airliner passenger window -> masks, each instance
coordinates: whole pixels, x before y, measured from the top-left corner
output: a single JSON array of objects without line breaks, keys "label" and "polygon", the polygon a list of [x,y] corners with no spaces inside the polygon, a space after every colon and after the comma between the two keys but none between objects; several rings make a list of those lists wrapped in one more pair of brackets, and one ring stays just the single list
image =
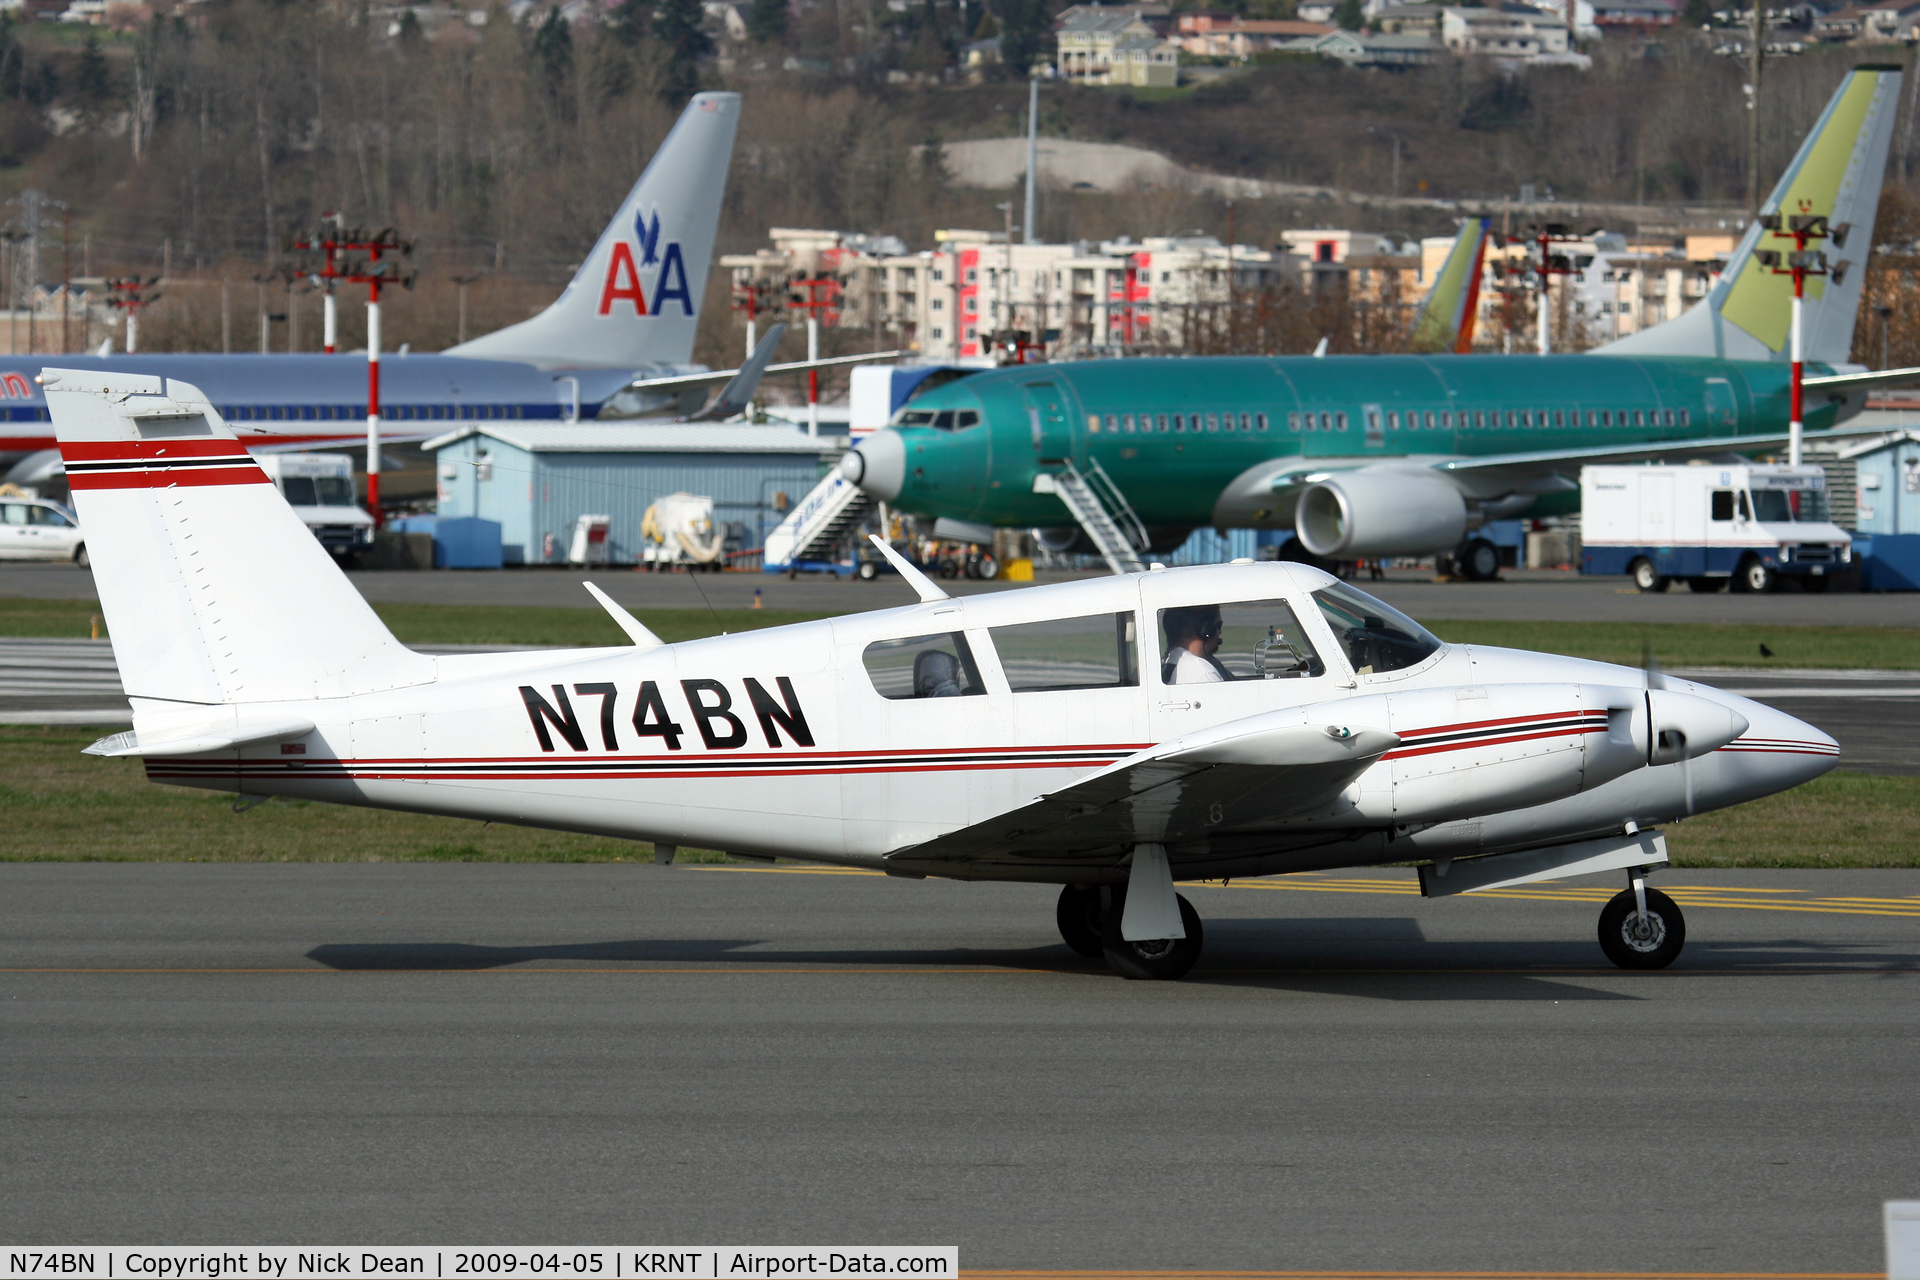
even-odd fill
[{"label": "airliner passenger window", "polygon": [[875,642],[866,647],[862,660],[874,688],[884,699],[899,700],[977,695],[984,694],[984,686],[964,634],[946,633]]},{"label": "airliner passenger window", "polygon": [[1297,412],[1289,412],[1287,416],[1288,422],[1288,427],[1290,432],[1299,432],[1301,429],[1301,415]]},{"label": "airliner passenger window", "polygon": [[1256,429],[1260,432],[1266,432],[1269,426],[1267,413],[1262,412],[1255,415]]},{"label": "airliner passenger window", "polygon": [[1285,679],[1321,676],[1326,668],[1286,600],[1262,600],[1186,606],[1160,610],[1161,683],[1176,684]]},{"label": "airliner passenger window", "polygon": [[1378,599],[1345,584],[1335,584],[1314,593],[1312,597],[1357,674],[1366,675],[1380,674],[1415,666],[1442,647],[1442,642],[1415,622]]},{"label": "airliner passenger window", "polygon": [[1342,432],[1346,431],[1348,426],[1346,411],[1337,411],[1335,414],[1335,430]]},{"label": "airliner passenger window", "polygon": [[1159,414],[1157,417],[1157,433],[1167,433],[1169,430],[1169,419],[1167,414]]},{"label": "airliner passenger window", "polygon": [[1135,614],[1126,612],[1047,620],[1034,623],[992,628],[990,635],[1013,692],[1047,691],[1136,686],[1138,682],[1136,651]]}]

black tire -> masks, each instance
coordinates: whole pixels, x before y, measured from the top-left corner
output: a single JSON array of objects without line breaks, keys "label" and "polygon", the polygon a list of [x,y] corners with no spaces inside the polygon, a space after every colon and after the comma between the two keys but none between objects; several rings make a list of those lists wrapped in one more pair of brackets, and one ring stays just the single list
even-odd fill
[{"label": "black tire", "polygon": [[1078,955],[1091,959],[1101,958],[1103,954],[1100,891],[1097,886],[1066,885],[1062,888],[1056,908],[1056,922],[1064,942]]},{"label": "black tire", "polygon": [[1712,594],[1725,590],[1729,584],[1730,579],[1715,577],[1696,577],[1686,580],[1690,591],[1701,594]]},{"label": "black tire", "polygon": [[1671,579],[1659,574],[1652,562],[1643,557],[1633,561],[1628,570],[1629,576],[1637,590],[1643,593],[1665,593],[1671,585]]},{"label": "black tire", "polygon": [[1497,578],[1501,567],[1498,548],[1485,538],[1474,538],[1468,540],[1459,548],[1454,557],[1458,572],[1469,581],[1478,582],[1492,581]]},{"label": "black tire", "polygon": [[90,568],[90,556],[84,543],[75,548],[72,559],[74,564],[83,568]]},{"label": "black tire", "polygon": [[1116,891],[1104,923],[1102,953],[1110,967],[1128,980],[1175,980],[1185,975],[1198,960],[1203,944],[1203,932],[1199,916],[1184,897],[1176,894],[1186,938],[1175,940],[1128,942],[1119,937],[1125,897]]},{"label": "black tire", "polygon": [[1824,575],[1819,577],[1809,576],[1801,579],[1803,590],[1808,593],[1817,594],[1825,593],[1830,590],[1832,579]]},{"label": "black tire", "polygon": [[879,575],[879,569],[877,563],[870,561],[861,561],[857,571],[857,577],[862,581],[874,581]]},{"label": "black tire", "polygon": [[1745,593],[1765,593],[1773,590],[1776,583],[1776,576],[1771,569],[1756,557],[1745,560],[1733,575],[1732,586],[1735,591]]},{"label": "black tire", "polygon": [[997,561],[990,555],[982,555],[977,563],[977,579],[982,580],[993,580],[997,578],[999,571]]},{"label": "black tire", "polygon": [[1678,957],[1684,945],[1686,934],[1684,916],[1670,898],[1649,887],[1645,892],[1649,931],[1643,934],[1635,927],[1636,901],[1632,890],[1624,890],[1608,902],[1600,915],[1598,931],[1600,945],[1609,960],[1620,968],[1632,970],[1653,970],[1665,968]]}]

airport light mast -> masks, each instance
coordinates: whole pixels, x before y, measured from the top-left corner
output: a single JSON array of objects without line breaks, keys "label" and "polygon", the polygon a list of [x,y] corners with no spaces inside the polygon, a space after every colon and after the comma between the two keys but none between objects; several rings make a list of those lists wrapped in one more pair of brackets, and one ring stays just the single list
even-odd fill
[{"label": "airport light mast", "polygon": [[382,283],[393,283],[411,289],[418,272],[402,274],[400,262],[382,257],[389,253],[402,258],[412,255],[413,242],[403,241],[391,227],[372,232],[358,228],[342,228],[338,215],[326,216],[331,229],[312,239],[293,242],[293,249],[324,254],[323,271],[311,273],[316,282],[326,281],[328,337],[333,338],[333,281],[368,285],[367,323],[368,389],[367,422],[367,505],[377,530],[383,523],[379,494],[380,460],[380,360],[382,340],[380,290]]},{"label": "airport light mast", "polygon": [[1792,249],[1755,249],[1755,259],[1774,274],[1791,276],[1793,288],[1790,330],[1791,381],[1790,388],[1789,465],[1801,466],[1804,428],[1803,413],[1804,370],[1803,297],[1807,277],[1831,277],[1837,286],[1845,278],[1846,262],[1829,265],[1823,251],[1813,245],[1830,239],[1836,248],[1843,248],[1850,224],[1829,227],[1827,216],[1804,213],[1784,216],[1777,212],[1760,216],[1757,221],[1770,236],[1791,241]]},{"label": "airport light mast", "polygon": [[[817,277],[791,281],[788,308],[807,311],[808,362],[819,361],[819,334],[821,313],[838,309],[840,282],[832,277]],[[808,368],[808,438],[818,437],[818,398],[819,376],[817,368]]]},{"label": "airport light mast", "polygon": [[104,282],[108,293],[107,306],[112,309],[126,311],[125,350],[127,354],[136,354],[138,350],[138,315],[141,308],[159,299],[163,294],[149,291],[159,282],[158,278],[121,277],[108,279]]},{"label": "airport light mast", "polygon": [[1555,254],[1552,245],[1578,242],[1582,238],[1570,232],[1564,224],[1551,223],[1532,229],[1539,259],[1534,265],[1539,299],[1537,321],[1537,352],[1543,356],[1551,354],[1550,301],[1549,294],[1552,277],[1575,275],[1577,270],[1566,253]]}]

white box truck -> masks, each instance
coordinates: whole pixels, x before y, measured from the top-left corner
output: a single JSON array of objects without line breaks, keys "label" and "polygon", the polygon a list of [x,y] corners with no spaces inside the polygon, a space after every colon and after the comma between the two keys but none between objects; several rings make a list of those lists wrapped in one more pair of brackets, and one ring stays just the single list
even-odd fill
[{"label": "white box truck", "polygon": [[1798,578],[1809,591],[1822,591],[1851,564],[1851,536],[1829,520],[1824,470],[1817,466],[1749,463],[1736,465],[1587,466],[1581,471],[1583,573],[1626,574],[1642,592],[1663,592],[1676,580],[1684,580],[1693,591],[1767,591],[1782,577]]},{"label": "white box truck", "polygon": [[296,514],[330,553],[341,558],[370,549],[374,540],[374,523],[371,516],[356,503],[353,476],[353,461],[350,455],[307,453],[267,453],[256,456],[261,467],[280,490]]}]

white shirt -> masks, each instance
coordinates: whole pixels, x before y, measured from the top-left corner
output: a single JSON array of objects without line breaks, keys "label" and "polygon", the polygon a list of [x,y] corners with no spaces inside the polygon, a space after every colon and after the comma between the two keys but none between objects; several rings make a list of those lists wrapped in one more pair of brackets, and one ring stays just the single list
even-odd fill
[{"label": "white shirt", "polygon": [[1217,682],[1221,682],[1223,678],[1216,667],[1203,658],[1182,647],[1175,647],[1168,652],[1167,661],[1173,664],[1171,683],[1175,685]]}]

